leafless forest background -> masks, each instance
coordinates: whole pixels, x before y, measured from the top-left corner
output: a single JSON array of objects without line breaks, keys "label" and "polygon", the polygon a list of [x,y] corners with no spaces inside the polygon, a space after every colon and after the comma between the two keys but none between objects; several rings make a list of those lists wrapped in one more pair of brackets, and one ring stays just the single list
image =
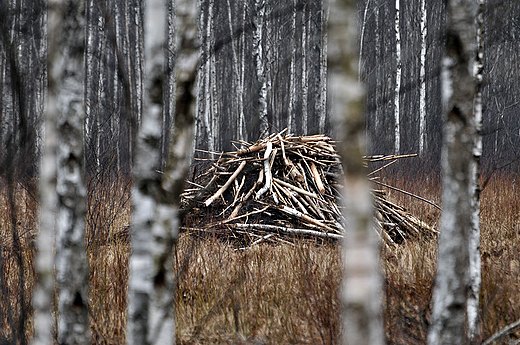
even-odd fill
[{"label": "leafless forest background", "polygon": [[[0,2],[0,187],[0,344],[23,344],[50,336],[55,343],[141,344],[140,332],[160,343],[165,339],[182,344],[334,344],[341,343],[341,283],[345,273],[340,242],[296,236],[286,243],[261,241],[250,247],[256,238],[234,238],[233,234],[191,232],[178,203],[187,176],[191,183],[223,151],[234,150],[233,140],[256,141],[265,130],[275,133],[285,129],[297,135],[324,134],[338,140],[343,131],[331,112],[338,98],[332,94],[331,76],[337,66],[358,75],[363,86],[367,154],[415,154],[419,156],[400,160],[380,172],[380,181],[442,205],[441,157],[444,117],[442,62],[445,46],[446,9],[443,1],[361,0],[354,8],[350,1],[152,1],[7,0]],[[488,0],[482,3],[483,42],[482,77],[482,155],[480,173],[480,257],[482,262],[477,335],[471,343],[481,343],[508,325],[514,326],[497,340],[498,344],[518,343],[519,295],[520,202],[517,179],[520,124],[517,119],[519,14],[520,3],[497,0]],[[379,246],[385,343],[392,344],[425,344],[432,321],[432,295],[435,283],[438,244],[437,237],[422,235],[397,244],[383,240]],[[394,189],[384,189],[389,201],[402,206],[432,227],[439,228],[440,210]],[[357,18],[357,32],[339,34],[329,26],[344,22],[349,14]],[[142,331],[138,310],[150,310],[150,331]],[[360,63],[352,68],[351,49]],[[168,336],[160,332],[170,326],[176,330]],[[216,215],[200,215],[209,221]],[[46,326],[51,334],[39,334]]]}]

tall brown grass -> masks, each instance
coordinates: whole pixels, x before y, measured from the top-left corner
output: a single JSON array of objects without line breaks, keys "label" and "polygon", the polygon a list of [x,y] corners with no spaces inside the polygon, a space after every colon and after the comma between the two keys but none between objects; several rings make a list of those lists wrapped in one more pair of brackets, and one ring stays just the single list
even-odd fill
[{"label": "tall brown grass", "polygon": [[[173,258],[178,279],[175,299],[177,340],[179,344],[336,344],[340,331],[338,292],[342,273],[339,244],[297,239],[293,245],[265,242],[249,247],[234,239],[214,236],[200,237],[186,231],[179,236]],[[97,186],[97,193],[88,195],[87,250],[90,269],[90,319],[94,344],[117,344],[125,342],[129,245],[126,235],[130,221],[130,185],[114,178],[111,183]],[[481,336],[484,340],[501,328],[520,318],[520,255],[520,201],[517,181],[510,174],[492,178],[482,193],[481,214],[482,286],[480,302]],[[397,246],[381,246],[381,266],[384,283],[383,295],[386,338],[389,344],[425,344],[431,310],[431,294],[435,278],[436,239],[426,235],[408,240]],[[37,204],[25,188],[14,188],[15,215],[12,219],[6,184],[2,184],[0,192],[0,213],[1,257],[5,279],[0,290],[0,337],[12,339],[12,327],[19,327],[22,314],[21,290],[23,290],[25,318],[23,324],[28,338],[32,333],[30,302],[34,279],[32,239],[34,234]],[[440,203],[440,188],[435,179],[414,180],[386,178],[385,182]],[[440,212],[423,202],[394,191],[389,191],[388,197],[430,224],[437,225]],[[497,344],[509,344],[520,337],[519,331],[501,339]],[[22,254],[23,280],[20,285],[21,280],[18,251]],[[13,218],[19,235],[15,241],[12,230]]]},{"label": "tall brown grass", "polygon": [[304,344],[309,343],[334,344],[339,330],[338,310],[339,312],[338,289],[341,270],[338,246],[331,244],[321,245],[303,240],[294,245],[259,244],[245,249],[217,238],[195,239],[188,234],[183,234],[178,241],[176,255],[176,268],[178,273],[182,266],[182,258],[189,254],[189,264],[179,283],[176,294],[177,340],[179,344],[220,344],[228,342],[237,343],[280,344]]},{"label": "tall brown grass", "polygon": [[129,228],[131,221],[131,179],[111,173],[102,174],[89,179],[87,199],[87,213],[86,230],[87,258],[89,265],[89,282],[90,286],[89,299],[89,312],[92,337],[92,344],[120,344],[126,342],[126,320],[128,271],[129,257],[131,250],[129,240]]},{"label": "tall brown grass", "polygon": [[35,252],[34,240],[36,233],[38,214],[38,208],[37,195],[30,192],[36,190],[36,183],[16,183],[11,179],[0,178],[0,326],[0,343],[12,342],[10,343],[24,343],[33,335],[31,299],[35,284],[35,277],[34,262]]}]

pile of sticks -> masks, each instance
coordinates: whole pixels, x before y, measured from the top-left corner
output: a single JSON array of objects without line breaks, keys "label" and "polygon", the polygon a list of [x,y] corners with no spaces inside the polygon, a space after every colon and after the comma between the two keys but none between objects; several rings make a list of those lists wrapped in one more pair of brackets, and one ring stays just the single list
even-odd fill
[{"label": "pile of sticks", "polygon": [[[375,219],[374,223],[385,243],[395,243],[399,244],[403,243],[405,239],[418,237],[422,233],[434,237],[438,235],[439,231],[409,212],[403,207],[392,202],[387,199],[387,193],[385,189],[372,189],[371,192],[374,200],[375,214]],[[407,195],[429,204],[437,209],[442,210],[439,206],[430,201],[419,196],[386,184],[380,181],[377,175],[378,172],[393,164],[398,160],[404,158],[415,157],[416,154],[402,155],[373,156],[365,158],[366,164],[382,162],[386,164],[368,174],[368,178],[374,185],[399,192]]]},{"label": "pile of sticks", "polygon": [[[265,241],[278,241],[285,242],[296,235],[334,240],[341,239],[344,233],[344,223],[340,185],[342,173],[340,158],[331,139],[325,135],[295,136],[284,131],[270,135],[254,143],[236,142],[240,147],[236,151],[218,154],[218,159],[200,160],[207,163],[205,169],[200,173],[196,172],[183,193],[181,208],[184,213],[184,230],[207,232],[226,232],[228,236],[245,237],[252,239],[253,244]],[[398,242],[400,237],[405,238],[426,228],[427,224],[406,213],[404,209],[387,201],[383,191],[373,190],[376,206],[376,218],[384,238],[393,242]]]}]

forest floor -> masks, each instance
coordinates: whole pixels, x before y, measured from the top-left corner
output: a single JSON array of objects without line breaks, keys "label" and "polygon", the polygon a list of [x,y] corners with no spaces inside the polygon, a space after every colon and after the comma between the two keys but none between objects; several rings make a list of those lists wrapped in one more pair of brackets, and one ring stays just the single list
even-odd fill
[{"label": "forest floor", "polygon": [[[341,279],[341,251],[338,243],[304,239],[288,244],[261,243],[247,248],[242,243],[220,237],[195,235],[185,231],[179,236],[173,260],[179,279],[176,294],[176,332],[178,344],[335,344],[341,331],[339,316],[339,291]],[[480,304],[481,338],[485,339],[520,317],[520,198],[517,182],[507,176],[491,179],[482,193],[481,215],[482,286]],[[97,228],[94,224],[104,224],[103,241],[90,243],[88,255],[90,263],[90,313],[93,344],[119,344],[125,341],[129,244],[126,236],[130,219],[127,189],[112,189],[103,196],[90,199],[89,229]],[[405,241],[402,245],[381,247],[381,263],[384,280],[384,316],[388,344],[425,344],[430,315],[432,286],[434,281],[436,254],[436,239],[425,236]],[[22,301],[26,315],[30,314],[28,303],[34,280],[32,250],[15,250],[14,244],[30,248],[32,236],[24,230],[30,227],[35,218],[34,208],[24,188],[15,191],[15,198],[18,205],[17,218],[24,219],[24,213],[33,219],[17,223],[20,241],[14,243],[7,193],[1,193],[0,225],[2,250],[1,254],[5,280],[0,291],[1,305],[0,322],[4,325],[16,325],[22,312],[19,306]],[[424,203],[394,191],[388,191],[388,198],[432,225],[438,225],[439,211]],[[398,180],[385,181],[440,204],[439,187],[427,181]],[[520,331],[500,339],[496,344],[509,344],[520,338]],[[20,285],[20,270],[17,264],[17,252],[22,253],[25,283]],[[11,331],[8,326],[0,328],[0,337],[8,337]],[[32,324],[29,316],[24,323],[28,334],[32,334]],[[118,201],[109,203],[102,198]],[[92,240],[92,232],[86,236]]]}]

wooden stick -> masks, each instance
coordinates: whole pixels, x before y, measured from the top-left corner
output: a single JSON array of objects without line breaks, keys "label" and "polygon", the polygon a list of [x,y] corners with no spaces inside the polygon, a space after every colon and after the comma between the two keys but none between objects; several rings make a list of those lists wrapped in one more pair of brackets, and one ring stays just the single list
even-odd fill
[{"label": "wooden stick", "polygon": [[246,164],[245,160],[241,162],[241,163],[237,169],[228,180],[225,184],[225,185],[220,188],[215,194],[206,200],[204,204],[207,207],[215,200],[221,195],[222,195],[225,190],[230,186],[233,181],[238,175],[242,170]]},{"label": "wooden stick", "polygon": [[442,208],[437,205],[434,203],[426,199],[416,195],[397,188],[395,187],[390,186],[381,182],[371,179],[371,181],[382,186],[389,188],[402,193],[413,197],[423,201],[433,206],[442,211]]},{"label": "wooden stick", "polygon": [[253,186],[235,208],[232,213],[228,219],[231,219],[236,217],[240,209],[245,201],[247,201],[257,187],[262,183],[263,179],[263,170],[260,170],[258,179],[257,180]]},{"label": "wooden stick", "polygon": [[238,223],[233,225],[233,227],[244,229],[261,230],[271,232],[282,232],[286,233],[295,234],[309,235],[318,237],[338,240],[343,239],[343,235],[340,235],[332,233],[326,233],[319,231],[312,230],[306,229],[290,228],[272,225],[264,224],[244,224]]},{"label": "wooden stick", "polygon": [[[243,175],[242,178],[241,182],[237,188],[237,189],[235,193],[234,203],[236,203],[237,200],[241,190],[245,182],[245,177],[247,176]],[[236,182],[237,182],[236,178],[235,181]]]},{"label": "wooden stick", "polygon": [[482,343],[482,345],[489,345],[506,335],[507,335],[513,332],[513,330],[520,326],[520,319],[508,325],[497,332],[492,336]]},{"label": "wooden stick", "polygon": [[320,193],[323,194],[325,193],[325,188],[322,181],[319,173],[317,169],[315,164],[311,161],[310,164],[310,169],[317,186]]},{"label": "wooden stick", "polygon": [[331,232],[334,232],[335,230],[326,225],[319,221],[292,208],[283,205],[278,207],[276,207],[280,210],[291,215],[302,219],[308,222],[316,225]]},{"label": "wooden stick", "polygon": [[283,181],[276,178],[273,178],[274,181],[279,184],[288,188],[292,189],[297,192],[301,194],[307,195],[314,198],[319,199],[319,198],[316,194],[312,193],[309,192],[305,190],[295,186],[289,183]]},{"label": "wooden stick", "polygon": [[397,160],[394,160],[377,169],[369,173],[367,176],[370,177],[370,176],[375,174],[380,171],[397,162]]},{"label": "wooden stick", "polygon": [[267,206],[263,208],[262,209],[250,212],[234,218],[229,218],[223,221],[215,223],[214,225],[221,225],[226,224],[232,221],[240,219],[252,215],[263,212],[269,208],[271,206]]},{"label": "wooden stick", "polygon": [[260,150],[265,148],[267,145],[267,143],[265,142],[259,142],[261,143],[256,143],[251,146],[247,148],[241,149],[234,152],[235,155],[240,156],[248,153],[260,151]]},{"label": "wooden stick", "polygon": [[272,143],[268,141],[267,145],[266,150],[264,154],[264,166],[265,184],[263,188],[258,191],[255,197],[257,199],[271,188],[272,179],[270,165],[270,158],[269,160],[272,150]]}]

